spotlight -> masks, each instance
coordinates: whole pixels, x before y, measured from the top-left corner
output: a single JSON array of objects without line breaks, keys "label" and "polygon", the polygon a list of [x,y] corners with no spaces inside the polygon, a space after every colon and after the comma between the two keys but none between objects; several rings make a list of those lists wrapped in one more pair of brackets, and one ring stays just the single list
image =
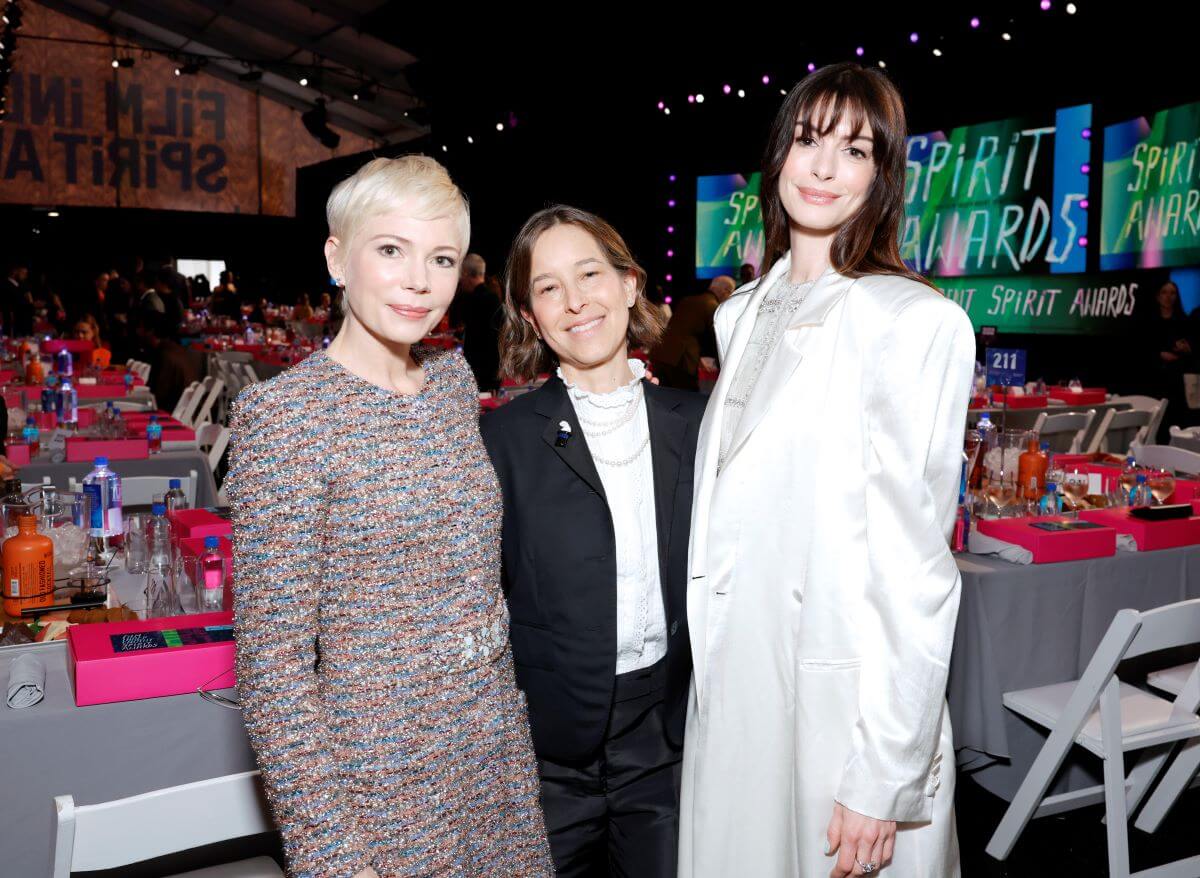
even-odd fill
[{"label": "spotlight", "polygon": [[912,32],[909,36],[910,42],[917,43],[919,39],[919,35],[918,32]]},{"label": "spotlight", "polygon": [[972,17],[969,22],[972,29],[976,29],[980,27],[980,19],[977,17]]},{"label": "spotlight", "polygon": [[737,94],[738,98],[744,98],[746,94],[744,90],[745,89],[738,89]]},{"label": "spotlight", "polygon": [[302,87],[307,87],[308,83],[307,77],[302,76],[298,81]]},{"label": "spotlight", "polygon": [[703,94],[696,94],[695,99],[696,103],[704,103],[705,98]]},{"label": "spotlight", "polygon": [[725,84],[722,89],[724,94],[728,95],[731,93],[732,89],[729,84]]},{"label": "spotlight", "polygon": [[815,63],[811,62],[807,65],[807,68],[808,72],[813,72],[817,69]]},{"label": "spotlight", "polygon": [[934,48],[931,53],[936,57],[941,57],[943,53],[939,48]]},{"label": "spotlight", "polygon": [[1077,8],[1076,4],[1072,3],[1068,3],[1065,8],[1066,13],[1069,15],[1073,15],[1077,12]]},{"label": "spotlight", "polygon": [[325,98],[317,99],[316,105],[301,116],[302,122],[311,135],[327,148],[332,149],[336,148],[340,142],[340,135],[329,128]]},{"label": "spotlight", "polygon": [[1000,35],[1004,41],[1011,41],[1012,38],[1010,33],[1005,32]]},{"label": "spotlight", "polygon": [[496,126],[496,130],[499,132],[503,132],[504,128],[504,124],[502,123],[497,123]]},{"label": "spotlight", "polygon": [[855,53],[858,57],[862,57],[865,53],[864,47],[860,46],[856,48]]},{"label": "spotlight", "polygon": [[468,144],[473,144],[474,142],[473,136],[467,136],[467,140]]}]

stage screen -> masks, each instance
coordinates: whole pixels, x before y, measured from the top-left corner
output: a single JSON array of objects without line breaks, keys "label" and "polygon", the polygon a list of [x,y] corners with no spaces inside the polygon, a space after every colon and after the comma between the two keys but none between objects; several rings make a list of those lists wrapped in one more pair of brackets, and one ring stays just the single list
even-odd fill
[{"label": "stage screen", "polygon": [[1102,269],[1177,266],[1200,263],[1200,164],[1197,160],[1197,150],[1200,145],[1200,102],[1155,112],[1151,118],[1140,117],[1106,127],[1103,148],[1103,198],[1100,260]]},{"label": "stage screen", "polygon": [[754,264],[756,276],[760,272],[764,248],[762,217],[759,196],[761,173],[746,175],[736,174],[697,177],[696,236],[696,278],[711,278],[727,274],[737,279],[741,264]]},{"label": "stage screen", "polygon": [[941,277],[1073,273],[1086,270],[1086,201],[1088,188],[1091,105],[1081,105],[1034,117],[1012,118],[912,136],[907,139],[906,212],[901,238],[901,254],[908,265],[923,274]]}]

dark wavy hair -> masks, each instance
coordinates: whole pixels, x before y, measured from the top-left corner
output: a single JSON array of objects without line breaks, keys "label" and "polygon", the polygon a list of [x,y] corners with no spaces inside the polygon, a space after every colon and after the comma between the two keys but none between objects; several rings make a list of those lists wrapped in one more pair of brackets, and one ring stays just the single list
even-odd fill
[{"label": "dark wavy hair", "polygon": [[637,296],[630,310],[626,339],[629,346],[650,348],[659,340],[665,328],[665,320],[660,309],[652,304],[645,295],[647,273],[636,261],[621,235],[602,218],[578,208],[557,205],[539,211],[529,218],[515,238],[506,267],[502,325],[500,336],[501,374],[505,377],[520,380],[530,379],[552,367],[557,361],[555,354],[536,333],[522,313],[530,311],[532,254],[538,239],[552,227],[564,224],[576,226],[589,233],[598,244],[608,263],[620,273],[634,272]]},{"label": "dark wavy hair", "polygon": [[904,215],[907,127],[902,98],[893,84],[880,71],[849,62],[824,67],[803,78],[786,97],[773,122],[764,157],[761,193],[765,240],[764,273],[790,248],[790,222],[778,190],[781,174],[800,127],[800,136],[828,136],[845,118],[853,139],[868,125],[871,131],[876,172],[863,206],[835,233],[830,252],[831,265],[840,274],[851,277],[873,274],[903,275],[932,286],[927,280],[904,265],[899,253],[899,234]]}]

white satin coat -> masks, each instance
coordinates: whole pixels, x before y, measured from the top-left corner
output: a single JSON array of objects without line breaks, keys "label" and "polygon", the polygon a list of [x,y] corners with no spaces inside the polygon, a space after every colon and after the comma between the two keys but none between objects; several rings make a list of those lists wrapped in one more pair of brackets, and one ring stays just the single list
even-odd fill
[{"label": "white satin coat", "polygon": [[700,429],[691,537],[688,612],[694,667],[683,765],[680,865],[681,878],[826,878],[834,862],[823,854],[834,799],[856,812],[900,822],[890,878],[945,878],[959,871],[953,811],[954,757],[945,690],[961,580],[948,545],[959,488],[962,442],[975,353],[971,322],[960,307],[912,279],[877,275],[852,280],[827,270],[790,320],[747,402],[720,476],[716,472],[725,399],[764,294],[791,266],[787,255],[761,281],[736,292],[716,313],[722,370]]}]

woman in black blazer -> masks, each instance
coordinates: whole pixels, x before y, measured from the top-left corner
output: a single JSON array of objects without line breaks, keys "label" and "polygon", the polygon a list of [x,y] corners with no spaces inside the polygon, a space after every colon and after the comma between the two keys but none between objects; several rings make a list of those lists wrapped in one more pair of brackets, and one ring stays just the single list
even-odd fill
[{"label": "woman in black blazer", "polygon": [[679,769],[691,665],[684,600],[694,453],[705,397],[648,383],[641,362],[627,358],[630,345],[650,347],[661,333],[664,321],[644,296],[646,276],[617,232],[599,217],[562,205],[535,213],[518,235],[509,261],[501,346],[504,373],[524,378],[558,367],[546,383],[483,418],[482,434],[500,480],[504,499],[503,561],[518,685],[526,692],[542,784],[542,805],[559,876],[629,875],[644,878],[675,876]]}]

